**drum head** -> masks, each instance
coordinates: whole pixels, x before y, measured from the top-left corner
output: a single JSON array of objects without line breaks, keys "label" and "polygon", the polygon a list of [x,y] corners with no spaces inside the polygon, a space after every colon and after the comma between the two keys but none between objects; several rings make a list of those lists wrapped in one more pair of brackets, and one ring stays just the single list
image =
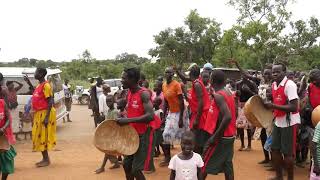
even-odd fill
[{"label": "drum head", "polygon": [[116,121],[112,120],[106,120],[99,124],[99,125],[96,129],[94,137],[94,144],[97,149],[107,154],[114,155],[131,155],[135,153],[138,149],[139,147],[139,136],[135,129],[129,125],[125,125],[121,126],[116,123]]},{"label": "drum head", "polygon": [[258,95],[254,95],[256,96],[253,96],[246,102],[244,110],[246,118],[247,118],[250,123],[256,127],[260,127],[267,128],[272,124],[273,116],[273,115],[272,111],[267,109],[264,107],[262,99]]}]

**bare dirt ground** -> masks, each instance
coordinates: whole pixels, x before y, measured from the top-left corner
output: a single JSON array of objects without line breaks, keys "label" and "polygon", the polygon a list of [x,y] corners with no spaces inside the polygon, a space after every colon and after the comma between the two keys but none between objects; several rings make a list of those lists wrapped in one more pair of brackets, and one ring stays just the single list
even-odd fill
[{"label": "bare dirt ground", "polygon": [[[93,173],[100,165],[104,155],[93,146],[92,141],[94,130],[94,126],[90,111],[84,106],[74,105],[71,114],[73,122],[71,123],[59,124],[57,129],[58,143],[55,151],[49,152],[50,154],[52,164],[48,167],[42,168],[36,168],[35,163],[41,160],[41,154],[37,152],[32,152],[31,140],[17,142],[15,147],[18,154],[15,160],[15,173],[9,176],[9,179],[14,180],[120,180],[125,179],[123,169],[110,170],[107,168],[111,165],[107,162],[106,171],[107,172],[97,175]],[[253,141],[253,150],[250,152],[240,152],[236,150],[240,147],[238,139],[235,145],[234,167],[235,171],[235,179],[246,180],[266,180],[274,174],[271,172],[267,172],[263,166],[257,164],[263,157],[261,149],[260,141]],[[162,180],[169,179],[169,169],[157,167],[156,173],[146,175],[147,179],[156,180]],[[308,179],[308,169],[295,168],[295,180],[304,180]],[[213,180],[222,180],[224,176],[222,174],[217,176],[210,176],[206,179]],[[173,153],[177,153],[179,151],[179,147],[177,144]],[[155,159],[155,164],[158,164],[162,157],[160,155],[160,159]]]}]

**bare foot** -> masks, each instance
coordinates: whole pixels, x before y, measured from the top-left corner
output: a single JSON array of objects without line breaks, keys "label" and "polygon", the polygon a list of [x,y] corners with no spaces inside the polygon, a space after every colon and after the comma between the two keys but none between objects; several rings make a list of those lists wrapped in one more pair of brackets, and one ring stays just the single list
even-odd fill
[{"label": "bare foot", "polygon": [[108,169],[115,169],[120,168],[120,165],[119,164],[115,164]]},{"label": "bare foot", "polygon": [[37,163],[36,164],[37,167],[45,167],[50,165],[50,161],[48,160],[43,160]]},{"label": "bare foot", "polygon": [[104,168],[100,168],[96,170],[95,173],[98,174],[99,174],[105,171],[105,169]]}]

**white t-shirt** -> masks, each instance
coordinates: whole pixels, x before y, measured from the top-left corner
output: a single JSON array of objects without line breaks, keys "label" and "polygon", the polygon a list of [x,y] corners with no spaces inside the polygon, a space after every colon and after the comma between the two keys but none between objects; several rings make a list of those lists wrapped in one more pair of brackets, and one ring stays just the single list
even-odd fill
[{"label": "white t-shirt", "polygon": [[99,111],[100,115],[102,113],[106,116],[107,116],[108,110],[109,109],[106,103],[106,97],[103,93],[102,95],[100,95],[98,100],[99,106]]},{"label": "white t-shirt", "polygon": [[[285,87],[284,92],[288,99],[288,101],[295,100],[293,99],[298,99],[299,101],[299,97],[297,91],[297,85],[291,80],[287,80],[287,77],[286,77],[281,81],[280,86],[284,86],[286,81],[287,82]],[[275,125],[278,127],[284,128],[285,127],[289,127],[289,125],[286,119],[286,115],[281,117],[276,117],[275,121]],[[296,124],[300,124],[301,122],[299,113],[295,113],[295,114],[290,113],[290,119],[291,117],[290,126],[292,126]],[[280,87],[276,87],[275,90],[276,90]],[[274,88],[275,86],[271,87]]]},{"label": "white t-shirt", "polygon": [[200,155],[196,153],[193,152],[193,156],[191,159],[187,160],[183,160],[178,157],[178,155],[175,155],[170,161],[168,168],[172,170],[175,170],[176,174],[175,180],[197,180],[197,168],[202,168],[204,165],[204,163]]},{"label": "white t-shirt", "polygon": [[72,95],[71,94],[70,90],[71,86],[69,85],[67,85],[63,84],[63,88],[65,96],[65,98],[71,98]]},{"label": "white t-shirt", "polygon": [[102,87],[100,87],[96,86],[96,94],[98,101],[99,99],[99,98],[102,94],[103,96],[103,91]]}]

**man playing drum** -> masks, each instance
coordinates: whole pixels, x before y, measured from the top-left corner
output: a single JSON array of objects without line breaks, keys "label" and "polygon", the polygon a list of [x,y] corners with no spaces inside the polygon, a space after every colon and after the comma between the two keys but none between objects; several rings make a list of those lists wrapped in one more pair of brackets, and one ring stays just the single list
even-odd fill
[{"label": "man playing drum", "polygon": [[275,82],[273,82],[272,87],[272,103],[265,103],[266,108],[273,109],[273,113],[275,120],[272,135],[272,143],[271,147],[272,151],[272,159],[273,165],[276,171],[276,177],[271,179],[278,180],[282,180],[283,178],[282,169],[286,169],[288,174],[288,180],[293,180],[294,176],[294,163],[296,140],[296,130],[298,124],[300,124],[300,117],[298,109],[299,96],[298,96],[296,84],[291,80],[286,77],[286,66],[282,64],[277,64],[272,66],[272,74]]},{"label": "man playing drum", "polygon": [[153,120],[154,113],[152,104],[150,98],[150,93],[146,89],[142,88],[137,84],[140,78],[140,71],[136,68],[131,68],[123,70],[125,71],[122,74],[122,83],[124,89],[129,88],[127,99],[127,118],[117,118],[117,122],[120,124],[130,124],[136,130],[139,135],[139,147],[136,153],[132,155],[124,157],[123,165],[127,180],[137,179],[138,180],[145,180],[145,177],[142,171],[144,168],[144,164],[147,157],[148,145],[148,139],[151,129],[148,124]]}]

